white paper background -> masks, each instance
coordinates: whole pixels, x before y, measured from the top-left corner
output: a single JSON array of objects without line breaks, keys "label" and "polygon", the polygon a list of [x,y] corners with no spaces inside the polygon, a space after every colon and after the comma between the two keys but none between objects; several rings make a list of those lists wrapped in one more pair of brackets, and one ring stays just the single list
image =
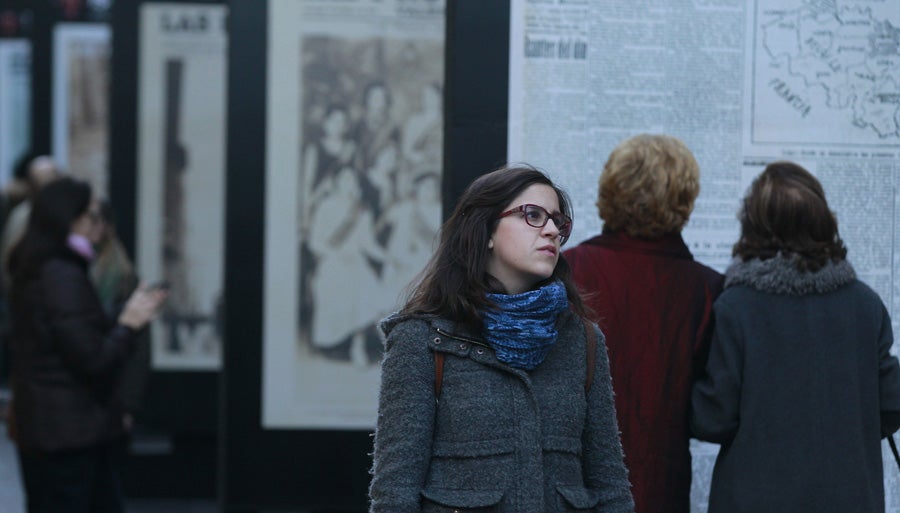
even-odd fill
[{"label": "white paper background", "polygon": [[[900,2],[865,0],[826,2],[795,0],[672,0],[668,2],[637,0],[551,2],[511,1],[509,160],[524,160],[543,168],[573,196],[576,227],[570,240],[575,244],[601,231],[596,209],[597,182],[609,152],[621,141],[640,132],[668,133],[684,140],[701,164],[701,193],[683,236],[697,259],[723,272],[740,229],[735,217],[746,187],[768,162],[778,159],[794,160],[816,174],[822,182],[858,275],[878,292],[891,312],[896,340],[900,332],[900,195],[900,78],[900,50],[895,29],[900,25]],[[706,511],[710,476],[719,446],[694,442],[693,511]],[[900,513],[900,474],[884,443],[887,512]]]},{"label": "white paper background", "polygon": [[[141,29],[140,51],[138,148],[139,158],[137,263],[140,275],[145,281],[170,280],[170,297],[163,315],[153,323],[152,357],[153,368],[160,370],[215,370],[221,367],[221,337],[216,326],[223,285],[226,107],[227,38],[225,30],[227,7],[201,4],[143,4],[140,11]],[[180,101],[178,142],[187,153],[186,167],[174,180],[180,180],[179,187],[165,188],[166,63],[169,59],[181,61]],[[167,263],[163,257],[167,216],[175,216],[181,235],[179,264]],[[180,207],[171,207],[179,198],[171,196],[177,188],[181,189]],[[171,208],[164,208],[168,199]]]}]

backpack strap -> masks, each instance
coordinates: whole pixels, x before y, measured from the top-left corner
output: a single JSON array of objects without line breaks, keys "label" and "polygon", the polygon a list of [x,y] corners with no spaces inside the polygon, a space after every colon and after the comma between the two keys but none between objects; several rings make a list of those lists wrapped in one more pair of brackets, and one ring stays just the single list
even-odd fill
[{"label": "backpack strap", "polygon": [[[597,339],[593,324],[585,319],[584,323],[586,338],[586,375],[584,387],[586,396],[589,391],[593,382],[596,352]],[[442,387],[444,360],[445,356],[443,352],[433,351],[435,374],[434,382],[435,400],[439,401]]]},{"label": "backpack strap", "polygon": [[435,378],[434,383],[435,398],[436,402],[439,400],[441,392],[443,375],[444,358],[445,356],[443,352],[434,351]]}]

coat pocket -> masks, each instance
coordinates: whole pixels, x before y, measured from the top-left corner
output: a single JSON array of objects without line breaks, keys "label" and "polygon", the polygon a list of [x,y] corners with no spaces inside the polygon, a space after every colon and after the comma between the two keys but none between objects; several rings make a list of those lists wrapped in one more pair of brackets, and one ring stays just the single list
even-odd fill
[{"label": "coat pocket", "polygon": [[495,511],[503,495],[503,490],[496,489],[478,490],[469,490],[451,489],[436,487],[427,487],[421,493],[423,498],[422,505],[422,513],[456,512],[486,512]]},{"label": "coat pocket", "polygon": [[600,500],[600,493],[594,490],[589,489],[582,486],[569,486],[557,485],[557,491],[562,497],[567,507],[564,511],[568,511],[589,510],[595,508],[598,504]]},{"label": "coat pocket", "polygon": [[513,439],[454,441],[436,440],[433,446],[428,477],[425,490],[451,490],[475,495],[506,489],[509,476],[515,473],[514,453],[515,445]]},{"label": "coat pocket", "polygon": [[553,477],[554,483],[561,486],[583,486],[584,480],[581,455],[582,451],[581,441],[579,438],[563,436],[546,436],[543,440],[543,461],[545,474]]}]

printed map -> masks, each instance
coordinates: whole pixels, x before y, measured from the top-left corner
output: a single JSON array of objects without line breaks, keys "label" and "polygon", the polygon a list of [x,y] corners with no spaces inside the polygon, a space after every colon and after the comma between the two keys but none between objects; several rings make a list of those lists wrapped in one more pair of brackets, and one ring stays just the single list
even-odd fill
[{"label": "printed map", "polygon": [[834,0],[810,0],[795,8],[779,8],[775,2],[757,12],[756,77],[754,87],[754,115],[772,120],[773,113],[781,121],[787,120],[790,131],[756,124],[758,137],[776,142],[820,140],[825,129],[835,142],[894,144],[900,142],[900,22],[900,9],[894,8],[892,13],[874,13],[872,7],[862,4],[838,6]]}]

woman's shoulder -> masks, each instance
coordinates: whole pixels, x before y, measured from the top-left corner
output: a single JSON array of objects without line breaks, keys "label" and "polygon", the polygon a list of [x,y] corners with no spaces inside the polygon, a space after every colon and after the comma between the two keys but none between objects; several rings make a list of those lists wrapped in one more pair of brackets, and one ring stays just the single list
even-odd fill
[{"label": "woman's shoulder", "polygon": [[558,340],[565,344],[584,344],[588,336],[588,330],[591,330],[596,336],[595,340],[597,344],[605,344],[605,337],[597,323],[588,319],[582,317],[571,311],[567,311],[560,315],[557,327],[559,335]]},{"label": "woman's shoulder", "polygon": [[395,312],[380,320],[379,327],[385,336],[389,336],[396,331],[406,331],[420,329],[427,324],[427,320],[426,316],[399,312]]},{"label": "woman's shoulder", "polygon": [[848,301],[869,308],[887,311],[886,307],[880,295],[872,288],[867,284],[857,278],[849,282],[844,288],[848,297]]},{"label": "woman's shoulder", "polygon": [[440,323],[444,321],[439,317],[420,314],[413,314],[396,312],[381,320],[380,324],[380,328],[385,338],[386,349],[390,349],[393,346],[402,341],[421,339],[432,334],[435,330],[434,322]]},{"label": "woman's shoulder", "polygon": [[64,279],[79,276],[86,276],[87,268],[87,261],[72,252],[59,252],[47,258],[41,267],[41,275],[43,279]]}]

